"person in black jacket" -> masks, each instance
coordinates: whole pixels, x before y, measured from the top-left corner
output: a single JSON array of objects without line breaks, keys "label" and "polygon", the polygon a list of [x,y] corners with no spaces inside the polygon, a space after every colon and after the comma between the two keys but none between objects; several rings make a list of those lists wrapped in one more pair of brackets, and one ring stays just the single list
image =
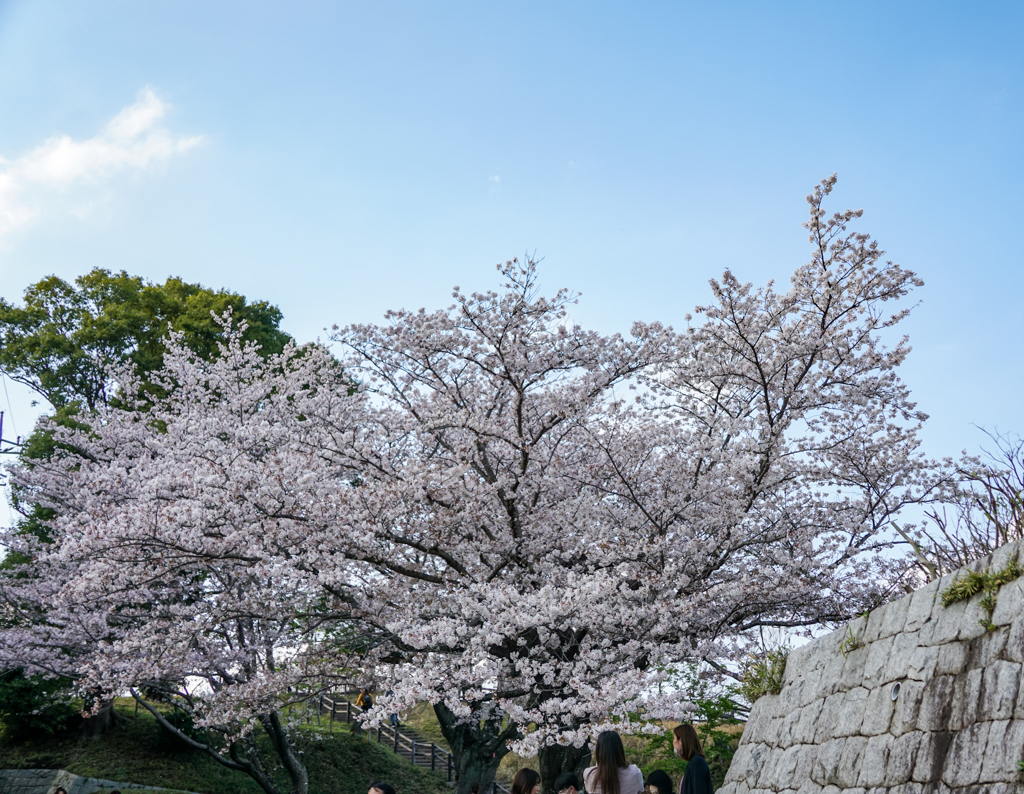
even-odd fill
[{"label": "person in black jacket", "polygon": [[680,794],[714,794],[709,767],[703,753],[699,738],[693,726],[689,724],[683,724],[676,727],[673,732],[673,742],[676,755],[687,762],[686,770],[680,785]]}]

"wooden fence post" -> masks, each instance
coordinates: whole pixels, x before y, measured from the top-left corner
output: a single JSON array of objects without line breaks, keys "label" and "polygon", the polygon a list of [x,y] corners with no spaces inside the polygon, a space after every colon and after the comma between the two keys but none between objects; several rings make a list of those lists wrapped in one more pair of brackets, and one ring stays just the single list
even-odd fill
[{"label": "wooden fence post", "polygon": [[412,740],[411,759],[412,766],[416,766],[416,744],[417,744],[415,739]]}]

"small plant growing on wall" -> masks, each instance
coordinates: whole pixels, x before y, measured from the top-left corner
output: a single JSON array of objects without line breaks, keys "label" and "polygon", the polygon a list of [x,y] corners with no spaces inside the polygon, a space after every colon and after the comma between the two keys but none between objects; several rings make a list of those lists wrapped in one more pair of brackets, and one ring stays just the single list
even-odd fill
[{"label": "small plant growing on wall", "polygon": [[997,628],[992,622],[992,616],[995,608],[998,589],[1003,585],[1013,581],[1020,577],[1023,571],[1015,560],[1011,560],[1002,570],[994,572],[987,570],[983,572],[969,572],[957,577],[941,594],[942,605],[946,607],[958,602],[968,600],[978,593],[984,592],[984,596],[980,599],[979,604],[985,611],[985,617],[979,621],[989,632]]},{"label": "small plant growing on wall", "polygon": [[848,626],[846,635],[840,645],[840,651],[844,658],[850,653],[857,649],[866,646],[859,634],[853,634],[852,626]]},{"label": "small plant growing on wall", "polygon": [[779,694],[781,690],[789,649],[785,648],[765,649],[761,654],[751,657],[743,669],[743,676],[739,689],[741,695],[752,704],[761,697],[768,694]]}]

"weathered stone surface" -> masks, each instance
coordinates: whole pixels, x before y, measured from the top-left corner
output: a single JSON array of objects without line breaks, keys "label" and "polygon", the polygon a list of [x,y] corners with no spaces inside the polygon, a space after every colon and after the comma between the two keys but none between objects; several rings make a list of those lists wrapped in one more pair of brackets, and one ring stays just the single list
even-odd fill
[{"label": "weathered stone surface", "polygon": [[910,602],[903,628],[903,633],[910,633],[920,631],[930,621],[933,609],[936,605],[939,591],[938,589],[939,581],[933,581],[919,589],[909,596]]},{"label": "weathered stone surface", "polygon": [[894,739],[890,734],[873,736],[868,742],[863,755],[860,774],[858,780],[858,785],[866,787],[880,786],[884,781],[886,769]]},{"label": "weathered stone surface", "polygon": [[989,731],[990,723],[975,723],[958,732],[954,736],[947,755],[942,775],[942,781],[953,787],[969,786],[979,782]]},{"label": "weathered stone surface", "polygon": [[925,681],[933,677],[938,655],[938,648],[934,646],[917,646],[911,652],[906,665],[906,678],[919,681]]},{"label": "weathered stone surface", "polygon": [[869,692],[868,690],[862,687],[858,687],[846,692],[842,708],[839,712],[834,729],[834,735],[838,737],[850,736],[859,733],[864,717],[864,708]]},{"label": "weathered stone surface", "polygon": [[1013,661],[1024,662],[1024,614],[1020,614],[1013,622],[1010,627],[1009,633],[1004,653],[1004,658]]},{"label": "weathered stone surface", "polygon": [[[894,706],[893,716],[890,725],[890,732],[895,736],[900,736],[915,729],[917,725],[920,707],[925,686],[923,682],[906,680],[900,682],[900,692]],[[888,690],[891,694],[892,687],[888,685]]]},{"label": "weathered stone surface", "polygon": [[952,708],[948,725],[950,729],[958,731],[975,722],[978,717],[978,708],[984,671],[980,669],[972,669],[955,677]]},{"label": "weathered stone surface", "polygon": [[945,675],[949,674],[956,675],[966,670],[969,646],[963,643],[957,642],[939,647],[936,666],[934,671],[934,675]]},{"label": "weathered stone surface", "polygon": [[996,605],[992,617],[992,622],[998,626],[1005,626],[1010,624],[1024,613],[1024,579],[1019,579],[1001,586],[997,595]]},{"label": "weathered stone surface", "polygon": [[872,690],[865,701],[864,714],[860,730],[861,734],[869,737],[888,732],[895,705],[890,696],[890,687],[884,686]]},{"label": "weathered stone surface", "polygon": [[918,723],[918,729],[926,731],[937,731],[948,730],[949,721],[953,708],[953,697],[955,677],[951,676],[940,676],[927,682],[924,686],[919,712]]},{"label": "weathered stone surface", "polygon": [[913,770],[918,748],[922,739],[922,734],[918,732],[906,734],[895,739],[890,750],[882,784],[889,787],[906,783],[910,781]]},{"label": "weathered stone surface", "polygon": [[998,659],[984,669],[982,680],[981,693],[977,711],[979,720],[1004,720],[1013,716],[1021,674],[1021,664]]},{"label": "weathered stone surface", "polygon": [[836,784],[847,789],[857,786],[861,770],[863,756],[868,742],[866,738],[857,736],[848,738],[843,748],[836,773]]},{"label": "weathered stone surface", "polygon": [[[812,744],[814,741],[818,720],[825,703],[825,700],[819,700],[802,708],[799,713],[800,717],[794,732],[794,739],[797,743],[804,744]],[[1013,702],[1011,702],[1010,706],[1012,714]]]},{"label": "weathered stone surface", "polygon": [[867,687],[877,687],[886,681],[894,641],[894,637],[887,637],[871,644],[868,648],[868,654],[865,664],[861,685]]},{"label": "weathered stone surface", "polygon": [[870,647],[861,647],[849,652],[846,656],[841,675],[841,680],[840,684],[842,689],[847,690],[861,685],[863,678],[865,665],[870,651]]},{"label": "weathered stone surface", "polygon": [[[1021,591],[1003,599],[997,630],[987,631],[977,622],[982,614],[978,597],[944,609],[935,598],[955,577],[951,574],[900,601],[887,605],[850,625],[866,644],[843,657],[839,646],[848,633],[845,628],[810,643],[791,654],[782,694],[773,701],[766,697],[755,706],[721,794],[1024,794],[1024,777],[1016,766],[1024,754],[1024,578]],[[978,561],[970,566],[973,571],[1000,567],[1021,549],[1017,546],[1001,551],[999,559]],[[891,698],[894,681],[901,686],[895,703]]]},{"label": "weathered stone surface", "polygon": [[947,755],[953,736],[952,732],[946,731],[923,733],[917,752],[912,777],[913,782],[932,783],[941,780],[943,769],[946,763]]},{"label": "weathered stone surface", "polygon": [[818,717],[814,739],[815,743],[820,744],[838,735],[836,731],[836,726],[843,709],[843,705],[846,699],[846,693],[841,692],[831,695],[824,699],[822,709]]},{"label": "weathered stone surface", "polygon": [[837,774],[839,763],[846,741],[845,739],[831,739],[818,746],[818,752],[811,767],[811,779],[816,783],[823,786],[835,786],[837,782]]}]

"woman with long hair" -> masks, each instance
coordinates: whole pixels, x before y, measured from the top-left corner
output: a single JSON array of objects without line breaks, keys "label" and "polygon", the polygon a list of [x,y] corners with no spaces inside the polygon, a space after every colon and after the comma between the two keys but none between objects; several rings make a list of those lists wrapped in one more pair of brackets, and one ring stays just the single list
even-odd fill
[{"label": "woman with long hair", "polygon": [[681,724],[673,730],[673,744],[677,756],[687,762],[686,770],[680,785],[680,794],[714,794],[709,768],[705,759],[699,738],[693,726],[689,724]]},{"label": "woman with long hair", "polygon": [[644,788],[642,772],[634,765],[627,765],[621,737],[614,731],[603,731],[597,738],[594,751],[595,765],[584,770],[584,785],[588,794],[642,794]]},{"label": "woman with long hair", "polygon": [[516,774],[513,780],[512,787],[512,794],[539,794],[540,790],[541,777],[539,773],[534,770],[527,768],[522,768]]}]

